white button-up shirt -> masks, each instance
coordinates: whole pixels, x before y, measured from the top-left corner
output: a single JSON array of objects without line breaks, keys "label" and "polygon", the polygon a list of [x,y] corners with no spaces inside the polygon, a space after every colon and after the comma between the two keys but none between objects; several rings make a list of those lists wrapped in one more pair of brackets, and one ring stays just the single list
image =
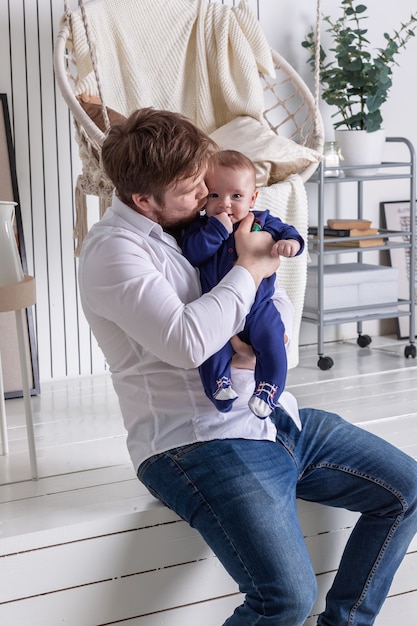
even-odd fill
[{"label": "white button-up shirt", "polygon": [[[175,239],[154,222],[133,210],[114,196],[112,205],[100,221],[93,225],[84,241],[79,266],[79,282],[82,305],[87,319],[108,363],[128,434],[127,444],[135,470],[146,458],[170,448],[212,439],[239,438],[275,440],[276,430],[270,419],[260,420],[248,408],[247,403],[254,390],[253,371],[232,369],[233,387],[239,396],[229,413],[220,413],[205,395],[197,367],[243,328],[245,318],[254,300],[256,291],[254,281],[246,269],[236,265],[219,284],[207,294],[201,295],[198,271],[183,257]],[[293,410],[286,407],[296,421],[298,413],[296,406]]]}]

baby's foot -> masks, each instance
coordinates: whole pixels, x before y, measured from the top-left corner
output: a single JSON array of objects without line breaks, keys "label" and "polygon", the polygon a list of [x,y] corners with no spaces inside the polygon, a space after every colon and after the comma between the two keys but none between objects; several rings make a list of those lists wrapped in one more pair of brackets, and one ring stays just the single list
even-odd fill
[{"label": "baby's foot", "polygon": [[215,393],[213,397],[217,400],[233,400],[237,398],[238,396],[231,386],[227,387],[224,387],[219,390]]},{"label": "baby's foot", "polygon": [[269,416],[276,407],[278,403],[278,395],[277,397],[278,388],[274,385],[264,382],[260,382],[257,387],[254,394],[253,394],[248,403],[250,409],[258,418],[264,419]]},{"label": "baby's foot", "polygon": [[249,408],[255,415],[261,419],[264,419],[270,415],[273,409],[269,405],[268,403],[254,395],[250,399],[248,403]]},{"label": "baby's foot", "polygon": [[231,410],[233,402],[238,396],[236,392],[233,390],[230,378],[224,377],[216,381],[217,389],[213,396],[213,402],[217,409],[223,412],[227,412]]}]

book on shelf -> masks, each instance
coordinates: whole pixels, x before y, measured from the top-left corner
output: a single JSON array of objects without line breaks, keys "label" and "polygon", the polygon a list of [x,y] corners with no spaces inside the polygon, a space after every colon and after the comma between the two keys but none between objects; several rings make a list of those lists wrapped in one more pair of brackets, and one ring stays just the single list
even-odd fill
[{"label": "book on shelf", "polygon": [[367,229],[371,228],[372,223],[370,220],[360,219],[327,219],[327,227],[334,229]]},{"label": "book on shelf", "polygon": [[[366,239],[358,239],[334,241],[326,241],[326,237],[324,237],[324,245],[327,247],[343,247],[360,248],[376,246],[381,246],[385,244],[384,239],[380,238]],[[317,245],[318,240],[315,236],[315,245]]]},{"label": "book on shelf", "polygon": [[[378,228],[368,228],[364,229],[352,228],[335,228],[323,227],[323,235],[330,237],[354,237],[359,236],[374,235],[378,234]],[[318,236],[318,227],[312,226],[308,228],[308,235]]]}]

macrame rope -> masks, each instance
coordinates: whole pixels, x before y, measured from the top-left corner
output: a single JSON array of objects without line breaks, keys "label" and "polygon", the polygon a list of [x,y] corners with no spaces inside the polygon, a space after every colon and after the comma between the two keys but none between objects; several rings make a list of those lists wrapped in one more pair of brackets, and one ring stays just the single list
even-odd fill
[{"label": "macrame rope", "polygon": [[315,48],[315,59],[314,82],[314,86],[315,118],[316,127],[318,127],[319,113],[320,82],[320,63],[321,41],[321,0],[316,0],[316,16],[315,37],[316,41]]},{"label": "macrame rope", "polygon": [[107,133],[110,129],[110,123],[108,115],[103,96],[103,91],[101,82],[98,70],[98,66],[97,59],[94,46],[92,42],[91,30],[85,9],[84,2],[83,0],[79,0],[79,5],[86,34],[86,37],[91,58],[94,73],[97,85],[100,101],[101,101],[102,113],[105,126]]}]

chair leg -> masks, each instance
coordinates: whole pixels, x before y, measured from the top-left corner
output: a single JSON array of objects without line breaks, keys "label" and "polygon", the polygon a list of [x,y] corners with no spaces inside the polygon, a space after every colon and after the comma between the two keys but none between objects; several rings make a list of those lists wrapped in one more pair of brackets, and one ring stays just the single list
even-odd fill
[{"label": "chair leg", "polygon": [[8,455],[9,453],[8,437],[7,428],[6,415],[4,395],[4,388],[2,371],[1,352],[0,355],[0,430],[2,445],[2,455]]},{"label": "chair leg", "polygon": [[34,432],[32,412],[28,373],[27,371],[26,354],[24,338],[24,309],[15,310],[19,350],[20,364],[23,388],[23,393],[25,412],[31,470],[32,479],[38,479],[38,474],[36,450]]}]

